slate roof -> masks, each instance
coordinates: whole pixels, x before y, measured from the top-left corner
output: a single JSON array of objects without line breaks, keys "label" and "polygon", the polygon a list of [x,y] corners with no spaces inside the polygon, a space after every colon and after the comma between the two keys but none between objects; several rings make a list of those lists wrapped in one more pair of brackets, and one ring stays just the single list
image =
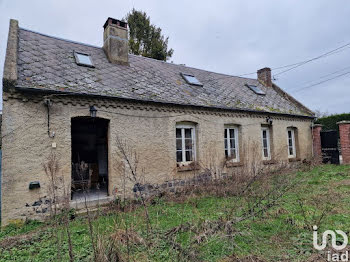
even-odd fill
[{"label": "slate roof", "polygon": [[[130,66],[110,64],[102,48],[45,35],[20,28],[19,32],[18,67],[18,77],[17,86],[31,88],[107,96],[113,97],[188,105],[234,109],[245,109],[272,112],[286,113],[296,115],[310,115],[306,108],[272,88],[267,88],[254,79],[230,76],[143,57],[130,54],[129,58]],[[91,57],[95,68],[80,66],[75,63],[73,51],[88,53]],[[193,74],[204,86],[196,86],[187,84],[180,73]],[[265,96],[257,95],[244,84],[256,85],[266,92]]]}]

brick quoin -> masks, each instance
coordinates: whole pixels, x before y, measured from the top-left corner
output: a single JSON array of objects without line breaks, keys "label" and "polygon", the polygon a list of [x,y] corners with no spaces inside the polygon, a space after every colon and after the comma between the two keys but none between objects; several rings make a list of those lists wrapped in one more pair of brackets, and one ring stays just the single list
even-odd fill
[{"label": "brick quoin", "polygon": [[340,138],[341,150],[343,161],[344,164],[350,164],[350,121],[341,121],[337,123],[339,126],[339,134]]},{"label": "brick quoin", "polygon": [[322,125],[318,124],[315,124],[312,129],[313,145],[313,155],[315,160],[321,162],[322,160],[322,153],[321,142],[321,138],[320,133],[322,129]]}]

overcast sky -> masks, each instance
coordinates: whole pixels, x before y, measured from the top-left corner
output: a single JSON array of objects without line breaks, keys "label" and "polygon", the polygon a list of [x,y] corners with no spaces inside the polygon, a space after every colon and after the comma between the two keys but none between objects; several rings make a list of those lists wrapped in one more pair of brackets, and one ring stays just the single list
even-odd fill
[{"label": "overcast sky", "polygon": [[[103,31],[102,27],[107,17],[122,18],[133,8],[145,11],[151,18],[151,22],[162,28],[164,34],[169,37],[169,47],[174,48],[174,56],[169,60],[176,63],[217,72],[238,75],[249,73],[266,66],[274,68],[307,60],[318,56],[350,43],[350,0],[310,0],[306,1],[284,0],[244,0],[188,1],[182,0],[170,1],[160,0],[144,1],[128,0],[110,1],[104,0],[94,1],[84,0],[80,1],[64,0],[53,1],[45,0],[0,0],[0,68],[2,77],[9,22],[10,18],[18,19],[21,27],[47,34],[94,45],[102,46]],[[288,92],[311,109],[332,113],[350,112],[350,44],[332,54],[276,76],[275,83]],[[334,77],[338,78],[312,87],[305,87]],[[273,75],[289,68],[272,71]],[[256,79],[256,73],[248,76]]]}]

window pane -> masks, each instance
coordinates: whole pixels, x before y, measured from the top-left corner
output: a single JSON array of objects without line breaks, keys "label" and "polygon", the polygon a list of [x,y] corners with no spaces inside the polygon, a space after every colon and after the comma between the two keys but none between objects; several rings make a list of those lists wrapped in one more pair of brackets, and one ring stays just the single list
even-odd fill
[{"label": "window pane", "polygon": [[176,128],[176,138],[181,138],[181,129],[180,128]]},{"label": "window pane", "polygon": [[224,141],[225,148],[226,150],[228,146],[227,143],[228,145],[228,140],[226,138]]},{"label": "window pane", "polygon": [[293,147],[289,147],[289,154],[292,155],[293,155]]},{"label": "window pane", "polygon": [[292,138],[292,134],[291,130],[288,130],[288,138],[291,139]]},{"label": "window pane", "polygon": [[224,137],[226,140],[227,136],[227,129],[225,129],[224,132]]},{"label": "window pane", "polygon": [[185,139],[185,148],[186,150],[191,149],[192,149],[192,139]]},{"label": "window pane", "polygon": [[289,141],[289,146],[292,147],[293,146],[293,142],[292,139],[287,140]]},{"label": "window pane", "polygon": [[265,92],[258,87],[259,86],[251,85],[246,85],[257,94],[261,95],[265,95]]},{"label": "window pane", "polygon": [[266,148],[267,148],[267,139],[263,139],[263,147]]},{"label": "window pane", "polygon": [[176,154],[176,158],[177,162],[182,162],[182,151],[177,151]]},{"label": "window pane", "polygon": [[198,85],[202,85],[196,77],[191,75],[183,74],[183,76],[188,83],[191,84]]},{"label": "window pane", "polygon": [[230,144],[232,150],[233,149],[235,148],[235,140],[234,139],[230,139],[230,143],[231,145]]},{"label": "window pane", "polygon": [[234,129],[231,129],[229,130],[230,134],[230,138],[232,139],[236,138],[235,137]]},{"label": "window pane", "polygon": [[185,131],[185,138],[191,138],[192,136],[191,130],[193,129],[186,128]]},{"label": "window pane", "polygon": [[267,158],[268,156],[268,149],[266,148],[265,147],[263,153],[264,151],[264,157]]},{"label": "window pane", "polygon": [[181,150],[182,148],[182,140],[180,139],[176,139],[176,150]]},{"label": "window pane", "polygon": [[76,53],[77,59],[78,57],[78,61],[80,64],[91,65],[92,65],[92,63],[90,59],[89,55],[82,54],[78,53]]},{"label": "window pane", "polygon": [[225,156],[228,157],[228,151],[229,150],[225,149]]},{"label": "window pane", "polygon": [[235,149],[231,149],[231,157],[234,159],[236,159],[236,150]]},{"label": "window pane", "polygon": [[264,140],[267,136],[267,134],[266,130],[263,130],[262,133]]},{"label": "window pane", "polygon": [[193,160],[192,157],[192,151],[193,150],[189,151],[186,150],[185,154],[186,152],[186,161],[192,161]]}]

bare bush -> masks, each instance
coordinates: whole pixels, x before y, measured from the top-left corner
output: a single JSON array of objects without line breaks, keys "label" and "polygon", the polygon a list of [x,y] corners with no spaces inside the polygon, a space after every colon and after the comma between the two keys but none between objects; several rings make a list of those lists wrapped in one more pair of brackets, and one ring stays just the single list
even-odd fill
[{"label": "bare bush", "polygon": [[73,248],[70,229],[70,198],[69,191],[65,184],[64,177],[60,173],[59,160],[55,153],[51,153],[46,161],[43,165],[44,170],[49,182],[48,192],[49,202],[50,216],[55,228],[53,232],[54,236],[56,240],[57,250],[57,257],[58,261],[62,261],[62,242],[64,236],[60,235],[60,229],[61,229],[66,233],[68,242],[68,250],[70,261],[74,261]]}]

